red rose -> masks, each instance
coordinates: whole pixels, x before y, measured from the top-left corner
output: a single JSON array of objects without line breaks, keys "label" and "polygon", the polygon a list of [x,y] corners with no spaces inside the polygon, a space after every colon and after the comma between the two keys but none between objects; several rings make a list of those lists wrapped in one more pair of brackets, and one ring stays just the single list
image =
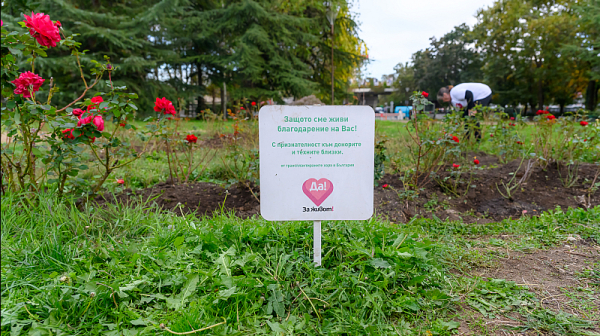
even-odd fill
[{"label": "red rose", "polygon": [[555,116],[550,114],[551,115],[549,115],[545,117],[549,120],[553,120],[557,118]]},{"label": "red rose", "polygon": [[550,112],[545,110],[544,112],[543,110],[543,114],[550,114]]},{"label": "red rose", "polygon": [[98,130],[98,131],[102,132],[104,129],[104,121],[102,116],[100,115],[96,116],[95,116],[92,121],[94,125],[95,125]]},{"label": "red rose", "polygon": [[452,136],[452,140],[456,142],[457,143],[459,143],[459,138],[456,136]]},{"label": "red rose", "polygon": [[124,123],[120,123],[119,126],[124,127],[126,126],[126,123],[122,122]]},{"label": "red rose", "polygon": [[21,73],[18,78],[12,81],[12,82],[16,87],[13,94],[22,94],[25,99],[31,97],[30,90],[33,92],[37,92],[45,80],[40,77],[40,76],[29,71]]},{"label": "red rose", "polygon": [[242,107],[240,107],[241,110],[245,110],[244,109],[243,105]]},{"label": "red rose", "polygon": [[384,189],[388,187],[389,185],[388,184],[384,184],[383,186],[382,184],[382,188],[384,188]]},{"label": "red rose", "polygon": [[116,183],[121,184],[121,185],[125,183],[124,179],[118,179],[117,178]]},{"label": "red rose", "polygon": [[91,110],[98,109],[101,102],[102,103],[104,101],[102,97],[100,96],[96,96],[92,98],[91,99],[91,103],[93,103],[88,106],[88,110]]},{"label": "red rose", "polygon": [[74,137],[72,133],[73,129],[66,129],[62,131],[63,135],[63,139],[74,139]]},{"label": "red rose", "polygon": [[494,135],[495,134],[490,134],[490,137],[493,137]]},{"label": "red rose", "polygon": [[453,168],[458,168],[461,166],[457,164],[453,164],[453,166],[452,164]]},{"label": "red rose", "polygon": [[85,118],[83,114],[79,119],[78,123],[77,124],[78,127],[91,123],[93,121],[94,117],[91,113],[87,113]]},{"label": "red rose", "polygon": [[540,115],[544,114],[544,111],[542,110],[538,110],[536,113],[536,115]]},{"label": "red rose", "polygon": [[198,139],[195,135],[191,134],[186,136],[186,141],[189,143],[196,143]]},{"label": "red rose", "polygon": [[29,30],[30,35],[34,37],[40,45],[47,47],[56,47],[56,45],[61,39],[59,31],[60,22],[57,24],[53,23],[49,16],[42,13],[33,13],[32,11],[31,17],[27,15],[24,15],[25,19],[24,21]]},{"label": "red rose", "polygon": [[171,114],[174,116],[176,115],[176,111],[171,101],[167,100],[164,96],[161,100],[161,98],[156,98],[154,109],[157,112],[161,112],[164,114]]},{"label": "red rose", "polygon": [[256,102],[251,102],[252,107],[253,106],[256,106]]},{"label": "red rose", "polygon": [[82,115],[84,112],[83,110],[79,108],[74,108],[76,109],[73,109],[72,113],[73,115],[78,117]]},{"label": "red rose", "polygon": [[430,95],[426,92],[422,92],[422,96],[426,98]]},{"label": "red rose", "polygon": [[581,121],[580,124],[582,126],[587,126],[588,124],[588,122],[586,121]]},{"label": "red rose", "polygon": [[514,117],[510,117],[510,120],[515,120],[515,118]]},{"label": "red rose", "polygon": [[96,96],[92,98],[91,97],[91,102],[96,105],[98,105],[102,102],[104,101],[102,97],[100,96]]},{"label": "red rose", "polygon": [[473,161],[475,165],[477,165],[481,162],[479,160],[475,159],[473,160],[475,161]]}]

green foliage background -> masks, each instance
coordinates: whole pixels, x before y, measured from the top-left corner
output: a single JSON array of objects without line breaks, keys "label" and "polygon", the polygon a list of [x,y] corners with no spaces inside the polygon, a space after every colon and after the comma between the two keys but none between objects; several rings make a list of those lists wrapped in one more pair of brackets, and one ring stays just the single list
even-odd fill
[{"label": "green foliage background", "polygon": [[443,86],[469,82],[482,82],[490,85],[494,93],[493,103],[514,106],[521,104],[527,106],[530,113],[550,104],[564,106],[573,103],[578,91],[584,95],[587,110],[597,109],[600,73],[600,58],[598,54],[600,47],[600,0],[498,0],[489,7],[480,9],[477,14],[477,22],[472,28],[462,23],[439,39],[432,37],[430,47],[413,54],[411,63],[397,65],[395,74],[396,80],[394,86],[398,89],[395,100],[406,101],[405,88],[433,93],[430,99],[435,99],[435,94]]},{"label": "green foliage background", "polygon": [[[155,98],[164,96],[173,101],[178,109],[186,108],[188,103],[199,100],[198,110],[207,107],[202,97],[227,83],[228,98],[239,104],[245,103],[245,99],[282,101],[283,97],[317,94],[320,98],[329,100],[331,83],[331,29],[326,17],[327,5],[320,1],[235,0],[231,1],[197,0],[150,0],[146,1],[92,0],[2,1],[2,18],[7,29],[21,30],[17,23],[32,11],[49,14],[52,20],[59,20],[67,34],[76,33],[86,55],[82,61],[85,67],[91,67],[90,59],[101,60],[108,55],[117,70],[113,72],[113,81],[140,95],[139,107],[142,114],[150,112]],[[350,76],[365,60],[359,53],[361,42],[349,1],[338,1],[334,4],[340,8],[335,25],[334,51],[335,55],[336,99],[345,99]],[[44,78],[52,78],[61,90],[52,100],[60,106],[64,106],[82,93],[82,86],[74,61],[66,48],[50,48],[47,59],[36,59],[36,71]],[[96,90],[105,91],[107,85],[103,83]],[[24,59],[21,68],[27,68]]]}]

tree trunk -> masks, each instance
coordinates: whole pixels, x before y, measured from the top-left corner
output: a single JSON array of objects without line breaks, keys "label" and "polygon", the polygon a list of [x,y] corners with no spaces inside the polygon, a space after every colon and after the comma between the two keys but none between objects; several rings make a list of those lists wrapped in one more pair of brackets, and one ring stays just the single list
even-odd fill
[{"label": "tree trunk", "polygon": [[226,84],[224,80],[223,85],[223,86],[221,90],[221,106],[224,120],[227,120],[227,105],[226,103],[227,99],[226,88]]},{"label": "tree trunk", "polygon": [[202,73],[201,64],[197,63],[196,62],[197,74],[197,86],[198,84],[200,95],[199,93],[198,99],[197,97],[198,102],[196,110],[196,115],[198,115],[199,114],[201,110],[205,109],[204,94],[205,93],[204,86],[202,79]]},{"label": "tree trunk", "polygon": [[540,81],[538,81],[538,87],[537,91],[538,99],[538,106],[540,110],[544,110],[544,92],[543,83],[540,79]]},{"label": "tree trunk", "polygon": [[214,114],[216,106],[215,104],[216,94],[216,89],[217,91],[216,87],[213,86],[212,93],[212,110]]},{"label": "tree trunk", "polygon": [[560,109],[559,115],[562,116],[564,113],[564,109],[565,105],[564,102],[561,102],[559,103]]},{"label": "tree trunk", "polygon": [[598,103],[598,88],[597,81],[595,80],[590,80],[587,87],[585,105],[587,110],[591,111],[595,110]]}]

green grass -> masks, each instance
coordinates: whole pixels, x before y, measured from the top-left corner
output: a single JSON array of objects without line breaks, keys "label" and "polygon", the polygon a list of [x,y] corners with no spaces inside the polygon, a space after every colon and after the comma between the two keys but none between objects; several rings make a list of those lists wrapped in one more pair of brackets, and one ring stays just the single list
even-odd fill
[{"label": "green grass", "polygon": [[[552,210],[537,216],[480,225],[453,221],[417,218],[401,226],[384,220],[323,222],[323,267],[315,267],[312,262],[312,222],[268,222],[258,218],[243,220],[230,213],[219,213],[203,218],[161,212],[151,204],[140,204],[130,207],[116,204],[98,208],[91,204],[80,208],[69,200],[59,201],[53,193],[42,193],[35,201],[8,192],[1,197],[1,335],[171,335],[161,329],[161,323],[177,333],[216,326],[197,335],[247,335],[251,334],[298,335],[338,334],[343,335],[456,335],[459,322],[466,323],[465,309],[475,317],[467,323],[475,335],[493,335],[498,327],[488,323],[492,318],[511,319],[514,313],[523,317],[511,331],[525,331],[561,335],[584,335],[598,318],[594,300],[598,297],[600,273],[597,263],[575,276],[592,284],[581,290],[564,289],[564,295],[581,309],[579,318],[565,311],[553,312],[543,307],[538,296],[524,287],[503,279],[483,279],[472,275],[477,268],[497,267],[505,252],[488,247],[501,247],[506,250],[533,251],[561,245],[570,235],[578,235],[592,244],[600,244],[600,207],[589,209]],[[126,186],[135,189],[149,187],[168,178],[167,158],[162,150],[156,150],[113,174],[105,186],[108,192],[120,192]],[[378,137],[387,136],[390,155],[406,155],[407,132],[405,122],[376,121]],[[233,177],[223,163],[231,165],[227,150],[221,150],[205,170],[193,172],[192,179],[227,184]],[[217,124],[200,121],[187,121],[180,124],[179,134],[193,133],[206,139],[220,133],[232,133],[233,121]],[[91,168],[78,176],[81,183],[92,181],[98,173]],[[522,128],[524,136],[530,137],[535,127],[528,125]],[[480,148],[494,153],[485,138]],[[66,193],[68,198],[77,199],[74,188]],[[115,178],[125,178],[124,187],[113,182]],[[430,209],[445,206],[430,200]],[[201,147],[195,155],[199,159],[207,149]],[[254,143],[250,137],[244,147]]]},{"label": "green grass", "polygon": [[89,205],[80,209],[70,202],[60,202],[51,194],[44,194],[36,204],[13,194],[4,194],[1,207],[1,267],[2,334],[55,335],[141,335],[170,334],[160,330],[161,322],[173,331],[184,332],[226,322],[203,333],[212,335],[283,334],[305,335],[328,334],[355,335],[451,335],[458,326],[457,303],[463,299],[474,310],[495,317],[515,310],[529,317],[526,328],[555,331],[565,335],[577,335],[591,325],[591,321],[564,313],[551,316],[525,288],[503,280],[456,277],[448,271],[470,257],[465,238],[475,238],[502,232],[534,237],[536,243],[545,246],[558,245],[561,235],[575,233],[598,240],[598,232],[576,224],[592,225],[600,220],[600,208],[589,210],[552,211],[534,219],[509,220],[484,226],[420,219],[401,226],[380,220],[323,222],[323,267],[315,267],[312,262],[312,227],[310,222],[268,222],[257,218],[242,220],[226,212],[203,218],[162,213],[147,203],[131,207],[116,205],[99,208]]}]

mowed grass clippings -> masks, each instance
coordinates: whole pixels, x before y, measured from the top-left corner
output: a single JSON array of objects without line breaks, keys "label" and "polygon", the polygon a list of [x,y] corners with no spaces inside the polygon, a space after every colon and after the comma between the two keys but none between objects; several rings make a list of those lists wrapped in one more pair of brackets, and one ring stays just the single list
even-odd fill
[{"label": "mowed grass clippings", "polygon": [[242,220],[230,214],[219,214],[209,218],[183,217],[162,213],[144,204],[131,208],[113,205],[102,208],[87,207],[79,210],[72,204],[61,203],[52,195],[42,195],[37,204],[11,194],[4,194],[2,202],[2,335],[137,335],[170,333],[161,330],[161,324],[176,332],[185,332],[223,323],[203,332],[216,335],[249,334],[335,334],[350,335],[447,333],[459,324],[450,320],[451,295],[438,247],[430,241],[393,225],[378,220],[325,222],[323,226],[323,266],[315,267],[312,261],[312,222],[268,222],[257,219]]}]

